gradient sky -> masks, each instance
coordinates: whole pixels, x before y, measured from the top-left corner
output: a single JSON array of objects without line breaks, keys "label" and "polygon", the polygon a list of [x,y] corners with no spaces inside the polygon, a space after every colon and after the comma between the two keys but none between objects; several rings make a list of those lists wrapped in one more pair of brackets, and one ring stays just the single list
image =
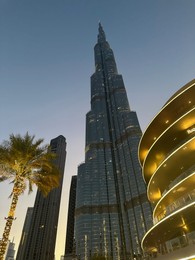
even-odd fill
[{"label": "gradient sky", "polygon": [[[66,222],[69,191],[71,176],[77,173],[77,167],[84,159],[85,133],[85,114],[90,110],[90,77],[94,70],[94,57],[93,48],[97,40],[98,24],[100,20],[106,33],[107,38],[115,54],[118,70],[123,76],[131,109],[136,111],[143,131],[172,94],[189,81],[195,77],[195,55],[194,51],[195,35],[194,31],[195,25],[194,13],[195,9],[195,0],[68,0],[0,0],[0,122],[0,142],[8,138],[11,133],[24,135],[27,131],[39,138],[44,138],[46,143],[61,134],[67,138],[67,156],[61,207],[60,220],[56,252],[57,260],[64,252]],[[25,193],[20,199],[16,214],[17,218],[14,222],[10,238],[15,237],[16,249],[19,242],[27,207],[34,205],[35,192],[29,196]],[[3,231],[9,204],[8,196],[11,192],[12,185],[5,182],[0,184],[0,238]]]}]

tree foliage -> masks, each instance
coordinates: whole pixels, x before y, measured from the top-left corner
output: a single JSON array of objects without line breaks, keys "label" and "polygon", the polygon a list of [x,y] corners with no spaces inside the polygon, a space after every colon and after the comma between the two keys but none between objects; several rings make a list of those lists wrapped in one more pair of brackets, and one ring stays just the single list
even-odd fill
[{"label": "tree foliage", "polygon": [[46,196],[50,190],[54,188],[59,186],[59,172],[53,163],[53,161],[55,158],[56,154],[52,153],[47,145],[41,146],[43,142],[43,139],[34,140],[35,136],[31,136],[27,133],[23,138],[21,135],[10,135],[10,139],[8,141],[4,141],[0,146],[0,181],[3,181],[9,179],[15,184],[19,183],[17,186],[18,192],[23,193],[26,188],[28,187],[29,194],[33,189],[34,183],[38,188]]}]

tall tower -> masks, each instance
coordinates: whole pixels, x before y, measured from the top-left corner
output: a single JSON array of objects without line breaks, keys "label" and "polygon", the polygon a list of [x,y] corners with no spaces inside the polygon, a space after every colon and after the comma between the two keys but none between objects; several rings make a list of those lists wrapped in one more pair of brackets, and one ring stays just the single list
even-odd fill
[{"label": "tall tower", "polygon": [[54,162],[59,169],[61,174],[61,179],[59,187],[52,190],[47,197],[43,197],[42,193],[38,191],[37,192],[31,222],[29,232],[27,237],[26,246],[24,250],[24,255],[23,259],[16,259],[19,260],[54,260],[54,256],[56,237],[58,222],[60,204],[62,187],[64,171],[66,154],[66,139],[61,135],[51,140],[50,145],[52,151],[57,154],[57,156]]},{"label": "tall tower", "polygon": [[74,225],[75,221],[74,220],[75,210],[76,194],[77,180],[77,176],[72,176],[70,189],[69,196],[69,203],[68,214],[67,227],[66,238],[65,253],[64,255],[68,257],[74,254]]},{"label": "tall tower", "polygon": [[141,240],[148,228],[152,225],[151,208],[146,195],[146,188],[144,183],[138,158],[138,145],[142,134],[137,117],[135,112],[130,110],[126,92],[122,77],[118,72],[113,52],[108,43],[102,26],[99,23],[99,28],[98,41],[94,48],[95,54],[95,72],[91,77],[91,109],[86,116],[86,136],[85,163],[81,164],[78,169],[76,208],[76,220],[75,224],[76,246],[77,255],[78,259],[87,260],[96,255],[101,255],[108,259],[120,260],[133,259],[142,259]]}]

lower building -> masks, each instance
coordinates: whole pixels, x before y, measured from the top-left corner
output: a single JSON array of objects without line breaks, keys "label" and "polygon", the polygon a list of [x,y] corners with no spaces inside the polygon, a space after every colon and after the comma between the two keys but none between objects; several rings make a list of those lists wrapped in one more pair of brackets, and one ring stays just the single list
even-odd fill
[{"label": "lower building", "polygon": [[75,252],[74,237],[74,228],[75,218],[74,220],[75,215],[75,211],[76,195],[77,180],[77,176],[72,176],[71,184],[70,188],[69,199],[68,218],[67,223],[66,240],[65,251],[65,259],[67,259],[73,256]]},{"label": "lower building", "polygon": [[28,236],[31,220],[32,219],[33,207],[28,207],[25,220],[23,228],[21,237],[19,246],[16,259],[18,260],[19,259],[24,259],[24,251],[26,247],[26,241]]},{"label": "lower building", "polygon": [[173,95],[163,107],[150,124],[143,135],[139,147],[139,157],[143,170],[143,174],[147,187],[148,198],[153,206],[153,226],[144,236],[142,242],[142,249],[152,257],[160,259],[172,260],[177,259],[195,259],[195,80],[192,80]]},{"label": "lower building", "polygon": [[15,246],[14,239],[13,241],[9,241],[7,250],[5,260],[14,260],[15,250]]}]

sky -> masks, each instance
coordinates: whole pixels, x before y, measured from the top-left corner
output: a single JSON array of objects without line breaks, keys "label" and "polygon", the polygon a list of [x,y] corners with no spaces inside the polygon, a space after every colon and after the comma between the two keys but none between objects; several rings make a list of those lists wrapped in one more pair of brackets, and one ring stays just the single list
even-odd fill
[{"label": "sky", "polygon": [[[195,23],[194,16],[195,0],[69,0],[0,0],[0,123],[0,143],[8,138],[11,133],[24,135],[27,131],[37,138],[44,138],[46,144],[59,135],[66,136],[67,146],[67,154],[56,248],[56,260],[59,260],[64,251],[69,191],[71,176],[77,174],[77,166],[84,161],[85,135],[85,115],[90,109],[90,77],[95,69],[93,48],[97,41],[98,22],[101,21],[108,41],[114,52],[119,73],[123,75],[131,110],[136,111],[143,131],[166,102],[177,90],[195,77],[195,58],[194,47],[195,37],[194,28]],[[26,193],[20,197],[16,213],[17,218],[13,225],[10,238],[14,237],[17,250],[26,213],[27,207],[33,206],[36,193],[36,187],[30,196]],[[10,201],[8,197],[11,192],[12,186],[9,182],[2,182],[0,186],[0,238],[3,231],[5,222],[4,218],[8,212]]]}]

